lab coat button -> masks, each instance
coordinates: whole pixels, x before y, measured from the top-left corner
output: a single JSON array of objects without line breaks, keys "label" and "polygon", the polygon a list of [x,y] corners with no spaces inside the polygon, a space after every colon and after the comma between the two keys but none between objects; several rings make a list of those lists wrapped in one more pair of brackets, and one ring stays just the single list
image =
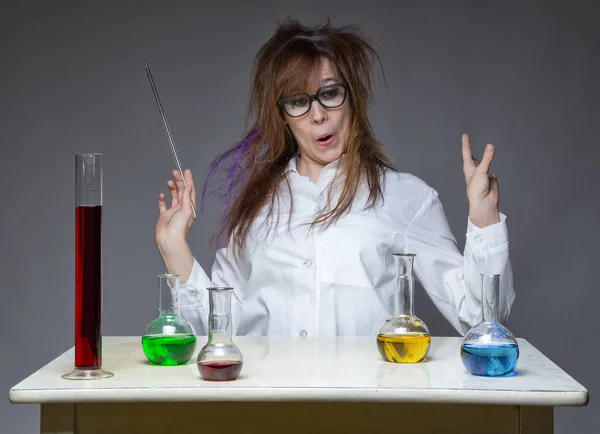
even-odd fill
[{"label": "lab coat button", "polygon": [[300,333],[301,338],[302,337],[306,337],[307,336],[307,332],[306,330],[302,330]]},{"label": "lab coat button", "polygon": [[312,265],[312,261],[307,259],[303,261],[302,265],[306,268],[310,268]]},{"label": "lab coat button", "polygon": [[475,243],[477,244],[481,244],[482,242],[483,241],[481,236],[476,236],[474,239]]}]

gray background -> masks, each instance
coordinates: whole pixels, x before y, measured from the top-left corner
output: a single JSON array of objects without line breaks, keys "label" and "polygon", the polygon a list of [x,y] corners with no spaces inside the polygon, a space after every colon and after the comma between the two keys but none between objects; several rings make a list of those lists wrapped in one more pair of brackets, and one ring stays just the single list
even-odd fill
[{"label": "gray background", "polygon": [[[493,169],[500,179],[501,211],[507,214],[517,297],[508,327],[517,335],[527,339],[592,392],[600,385],[595,370],[598,358],[596,317],[598,305],[597,263],[598,162],[599,38],[597,27],[598,9],[593,2],[347,1],[263,1],[250,6],[244,2],[158,2],[2,1],[0,12],[0,123],[2,206],[0,214],[2,295],[0,322],[2,341],[0,431],[10,433],[38,432],[38,407],[8,403],[9,388],[73,345],[74,249],[74,152],[104,152],[105,195],[103,245],[104,298],[103,329],[104,335],[139,335],[157,312],[156,274],[164,270],[153,241],[157,192],[164,191],[173,163],[141,61],[149,59],[183,161],[202,181],[213,158],[243,134],[253,55],[273,32],[277,21],[291,15],[313,25],[330,15],[336,24],[358,24],[381,53],[388,85],[378,85],[371,117],[376,133],[403,171],[412,172],[437,189],[462,250],[468,209],[461,166],[460,133],[469,132],[477,155],[489,141],[498,147]],[[555,413],[556,433],[598,433],[599,421],[594,401],[586,408],[558,408]],[[195,224],[189,240],[202,265],[209,268],[214,257],[207,246],[217,212],[213,207]],[[419,290],[415,308],[436,335],[457,335]]]}]

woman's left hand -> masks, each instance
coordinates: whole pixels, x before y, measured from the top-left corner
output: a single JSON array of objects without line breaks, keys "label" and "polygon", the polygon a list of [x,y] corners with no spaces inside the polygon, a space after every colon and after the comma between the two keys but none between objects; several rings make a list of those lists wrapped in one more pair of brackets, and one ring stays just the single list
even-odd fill
[{"label": "woman's left hand", "polygon": [[481,228],[500,222],[499,213],[499,185],[496,175],[489,173],[489,169],[494,156],[495,150],[493,145],[488,144],[481,162],[473,157],[471,150],[469,138],[468,134],[462,134],[463,169],[466,183],[467,195],[469,202],[469,218],[473,224]]}]

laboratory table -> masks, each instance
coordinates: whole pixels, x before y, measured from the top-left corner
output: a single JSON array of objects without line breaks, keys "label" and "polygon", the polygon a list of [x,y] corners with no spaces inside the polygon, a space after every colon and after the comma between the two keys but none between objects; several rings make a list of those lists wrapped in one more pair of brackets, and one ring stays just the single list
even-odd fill
[{"label": "laboratory table", "polygon": [[[10,402],[41,404],[41,433],[118,434],[181,432],[208,433],[404,433],[482,433],[547,434],[553,432],[553,406],[582,406],[588,403],[588,391],[524,339],[519,339],[520,356],[515,375],[498,378],[479,377],[468,374],[460,358],[460,337],[433,337],[427,361],[417,364],[394,364],[381,360],[374,337],[291,338],[239,336],[234,338],[244,357],[244,365],[239,380],[228,382],[208,382],[201,379],[193,359],[187,365],[172,367],[153,366],[147,362],[142,351],[140,337],[103,337],[103,367],[114,373],[114,377],[102,380],[71,381],[62,379],[61,375],[73,369],[74,351],[73,347],[13,387],[9,393]],[[196,355],[206,341],[206,336],[199,336]]]}]

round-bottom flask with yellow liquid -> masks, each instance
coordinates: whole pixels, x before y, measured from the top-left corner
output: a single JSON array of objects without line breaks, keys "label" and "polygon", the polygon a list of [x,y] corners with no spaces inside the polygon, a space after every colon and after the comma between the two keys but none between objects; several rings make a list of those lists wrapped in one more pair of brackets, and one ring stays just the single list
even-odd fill
[{"label": "round-bottom flask with yellow liquid", "polygon": [[424,361],[429,351],[431,340],[431,336],[428,328],[425,323],[414,315],[414,301],[413,297],[414,287],[414,273],[413,269],[415,254],[393,254],[395,269],[395,288],[393,300],[393,315],[381,326],[377,338],[377,347],[383,359],[389,362],[398,363],[416,363]]}]

